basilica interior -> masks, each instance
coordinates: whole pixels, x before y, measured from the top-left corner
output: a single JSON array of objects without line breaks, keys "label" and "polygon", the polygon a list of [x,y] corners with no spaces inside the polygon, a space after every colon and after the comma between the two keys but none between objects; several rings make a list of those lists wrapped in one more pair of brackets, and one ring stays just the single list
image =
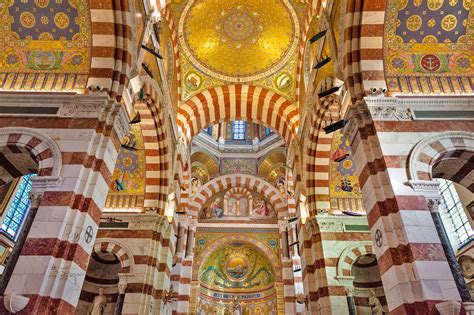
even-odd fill
[{"label": "basilica interior", "polygon": [[0,314],[91,314],[234,315],[331,314],[335,315],[474,314],[474,1],[468,0],[10,0],[0,1]]}]

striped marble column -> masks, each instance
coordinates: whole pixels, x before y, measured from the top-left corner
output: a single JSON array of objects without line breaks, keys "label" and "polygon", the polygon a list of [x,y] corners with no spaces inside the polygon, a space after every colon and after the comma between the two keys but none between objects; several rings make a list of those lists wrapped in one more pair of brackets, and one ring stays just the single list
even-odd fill
[{"label": "striped marble column", "polygon": [[428,134],[443,126],[436,122],[420,122],[414,123],[399,113],[393,116],[394,121],[374,121],[365,101],[359,101],[347,112],[350,122],[344,130],[351,143],[354,159],[357,163],[357,172],[362,190],[364,207],[367,211],[369,224],[383,284],[390,313],[397,314],[430,313],[437,302],[451,299],[459,300],[460,298],[444,252],[430,213],[425,195],[414,190],[406,184],[408,180],[406,165],[407,156],[415,144]]},{"label": "striped marble column", "polygon": [[[122,108],[110,103],[105,97],[68,95],[48,96],[57,103],[64,101],[70,107],[71,102],[77,106],[88,105],[84,111],[70,111],[67,117],[61,118],[39,119],[17,118],[14,124],[29,126],[37,124],[35,131],[49,137],[54,144],[59,155],[54,157],[54,166],[59,172],[52,177],[40,174],[32,179],[32,194],[40,194],[41,198],[35,217],[4,294],[14,293],[27,296],[31,299],[22,313],[49,314],[69,314],[75,311],[96,234],[101,213],[109,187],[109,180],[114,167],[120,141],[127,128]],[[20,142],[28,135],[11,137]],[[10,119],[4,123],[12,124],[14,120]],[[119,119],[115,118],[118,112]]]}]

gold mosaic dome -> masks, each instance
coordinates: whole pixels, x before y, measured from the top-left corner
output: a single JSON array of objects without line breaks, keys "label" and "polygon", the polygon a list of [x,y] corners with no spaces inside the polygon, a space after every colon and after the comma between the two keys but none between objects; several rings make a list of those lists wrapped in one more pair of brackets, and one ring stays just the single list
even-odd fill
[{"label": "gold mosaic dome", "polygon": [[181,47],[186,57],[204,73],[219,79],[234,82],[241,82],[257,80],[272,74],[285,65],[297,49],[299,38],[299,26],[296,14],[288,0],[254,0],[250,1],[230,0],[202,0],[198,1],[190,0],[186,6],[181,17],[179,25],[179,39]]}]

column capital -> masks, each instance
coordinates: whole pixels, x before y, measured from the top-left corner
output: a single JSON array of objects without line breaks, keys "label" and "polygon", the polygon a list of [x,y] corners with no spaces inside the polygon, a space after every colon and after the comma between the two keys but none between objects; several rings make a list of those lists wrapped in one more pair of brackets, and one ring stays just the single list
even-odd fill
[{"label": "column capital", "polygon": [[439,212],[439,206],[442,202],[441,199],[441,197],[437,198],[427,198],[427,204],[429,209],[431,213]]}]

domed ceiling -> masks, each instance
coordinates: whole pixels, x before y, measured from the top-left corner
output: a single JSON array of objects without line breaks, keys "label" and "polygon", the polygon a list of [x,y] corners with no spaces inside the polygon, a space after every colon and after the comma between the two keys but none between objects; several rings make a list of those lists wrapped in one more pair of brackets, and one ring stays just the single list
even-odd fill
[{"label": "domed ceiling", "polygon": [[286,63],[297,48],[299,28],[296,14],[289,3],[284,0],[268,2],[269,1],[251,1],[227,0],[223,1],[209,0],[198,1],[190,0],[185,8],[179,24],[179,38],[184,52],[194,64],[198,65],[201,71],[216,78],[233,82],[252,81],[274,73]]},{"label": "domed ceiling", "polygon": [[247,83],[267,88],[287,97],[291,100],[294,96],[295,86],[295,78],[298,61],[297,53],[300,39],[300,13],[301,7],[292,0],[250,0],[246,1],[232,0],[190,0],[185,3],[181,1],[174,1],[172,5],[176,18],[179,16],[178,35],[183,73],[183,96],[185,100],[199,92],[213,87],[231,83]]}]

